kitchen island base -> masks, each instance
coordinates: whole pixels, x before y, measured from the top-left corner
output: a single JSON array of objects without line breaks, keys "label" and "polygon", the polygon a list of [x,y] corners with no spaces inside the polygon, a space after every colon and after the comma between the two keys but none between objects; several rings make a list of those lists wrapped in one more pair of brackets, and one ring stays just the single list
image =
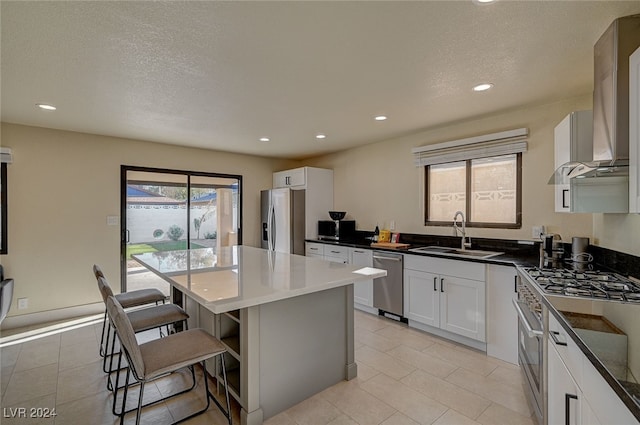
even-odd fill
[{"label": "kitchen island base", "polygon": [[[239,377],[230,379],[230,392],[241,406],[241,425],[260,425],[265,420],[324,390],[344,380],[349,380],[357,377],[357,367],[354,357],[354,333],[353,284],[245,308],[237,311],[237,331],[231,331],[224,323],[229,320],[226,313],[215,315],[199,305],[197,301],[174,290],[174,302],[183,302],[192,319],[190,325],[209,329],[228,346],[231,353],[227,358],[227,368],[231,362],[231,374]],[[208,371],[213,376],[220,376],[215,364],[207,364]]]}]

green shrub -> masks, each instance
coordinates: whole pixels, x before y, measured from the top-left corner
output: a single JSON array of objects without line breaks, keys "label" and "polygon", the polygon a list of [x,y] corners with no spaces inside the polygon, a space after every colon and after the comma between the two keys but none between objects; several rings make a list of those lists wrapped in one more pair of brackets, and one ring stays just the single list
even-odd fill
[{"label": "green shrub", "polygon": [[205,239],[216,239],[217,237],[217,231],[213,231],[215,232],[208,232],[204,235]]},{"label": "green shrub", "polygon": [[184,233],[183,229],[177,225],[174,225],[170,226],[167,232],[167,235],[171,240],[176,241],[180,239]]}]

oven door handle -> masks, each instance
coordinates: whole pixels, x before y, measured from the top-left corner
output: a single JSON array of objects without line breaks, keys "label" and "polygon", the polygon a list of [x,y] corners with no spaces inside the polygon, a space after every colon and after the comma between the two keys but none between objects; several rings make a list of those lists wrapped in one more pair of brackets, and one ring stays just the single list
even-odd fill
[{"label": "oven door handle", "polygon": [[524,325],[526,329],[528,336],[531,338],[543,335],[543,331],[534,329],[533,328],[528,321],[518,301],[514,299],[512,299],[513,304],[516,310],[520,320]]}]

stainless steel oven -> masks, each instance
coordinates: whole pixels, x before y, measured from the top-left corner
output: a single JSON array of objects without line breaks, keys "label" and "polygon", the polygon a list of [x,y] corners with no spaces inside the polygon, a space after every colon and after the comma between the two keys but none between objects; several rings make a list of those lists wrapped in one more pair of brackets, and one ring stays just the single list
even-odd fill
[{"label": "stainless steel oven", "polygon": [[518,299],[513,301],[518,315],[518,358],[523,378],[523,383],[530,404],[540,425],[544,424],[544,374],[544,349],[544,314],[546,307],[541,303],[540,296],[536,289],[531,286],[520,273],[517,283]]}]

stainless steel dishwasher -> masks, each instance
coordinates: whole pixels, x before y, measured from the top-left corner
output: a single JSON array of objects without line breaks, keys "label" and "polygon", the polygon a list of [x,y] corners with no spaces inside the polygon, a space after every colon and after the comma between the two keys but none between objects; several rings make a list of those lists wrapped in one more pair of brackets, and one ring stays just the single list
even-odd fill
[{"label": "stainless steel dishwasher", "polygon": [[388,276],[374,279],[373,306],[380,310],[380,314],[401,321],[406,322],[403,316],[403,258],[402,254],[396,254],[383,251],[373,251],[373,267],[386,270]]}]

